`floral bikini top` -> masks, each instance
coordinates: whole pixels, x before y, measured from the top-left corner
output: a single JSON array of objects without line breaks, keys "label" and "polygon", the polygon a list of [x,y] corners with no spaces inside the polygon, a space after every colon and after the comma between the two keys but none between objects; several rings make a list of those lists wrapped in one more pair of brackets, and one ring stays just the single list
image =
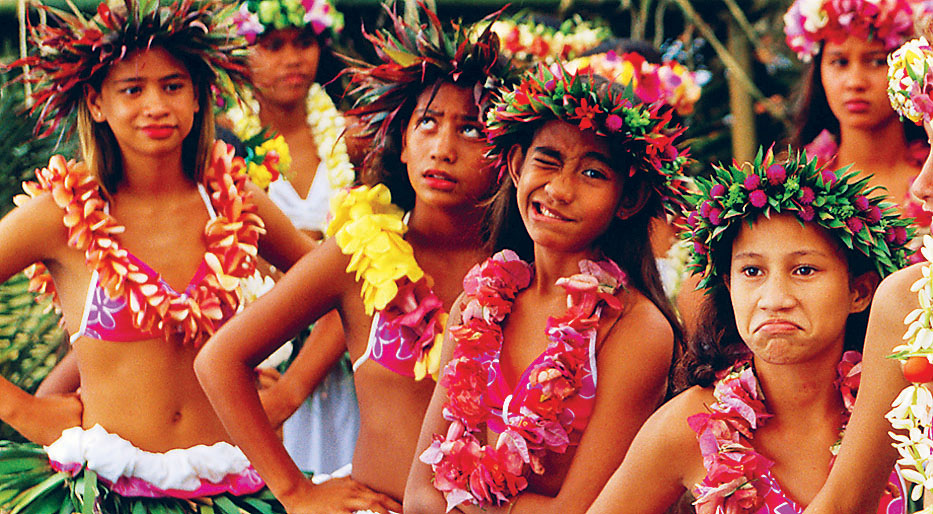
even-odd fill
[{"label": "floral bikini top", "polygon": [[361,186],[338,193],[331,201],[333,218],[325,234],[333,237],[343,253],[351,256],[346,272],[355,272],[356,279],[361,283],[361,295],[366,313],[374,317],[366,352],[354,364],[354,370],[371,358],[393,372],[420,380],[429,375],[436,378],[439,365],[441,345],[447,314],[440,299],[432,290],[433,281],[419,266],[415,259],[411,245],[402,238],[407,230],[403,210],[391,203],[391,194],[386,186],[379,184],[373,187]]},{"label": "floral bikini top", "polygon": [[[202,345],[241,304],[240,280],[251,276],[255,270],[255,255],[259,236],[266,231],[245,188],[246,178],[242,159],[234,157],[232,148],[219,140],[214,147],[199,190],[212,217],[203,229],[207,251],[194,277],[183,292],[177,293],[150,267],[123,248],[115,236],[125,231],[109,213],[108,203],[102,198],[97,180],[88,173],[83,163],[67,162],[60,156],[53,156],[47,168],[36,171],[38,182],[24,182],[24,189],[32,197],[49,191],[64,212],[69,246],[84,251],[88,267],[93,270],[80,330],[72,336],[72,342],[82,336],[118,342],[134,341],[161,337],[196,346]],[[46,295],[55,295],[52,279],[40,262],[25,271],[31,279],[30,290]],[[20,204],[29,199],[20,194],[15,203]]]}]

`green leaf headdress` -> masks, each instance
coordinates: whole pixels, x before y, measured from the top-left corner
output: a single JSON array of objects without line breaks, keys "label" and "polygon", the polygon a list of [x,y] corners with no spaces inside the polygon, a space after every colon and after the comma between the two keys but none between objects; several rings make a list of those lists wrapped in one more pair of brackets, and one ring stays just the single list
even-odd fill
[{"label": "green leaf headdress", "polygon": [[641,102],[629,87],[614,93],[612,88],[599,86],[591,73],[573,73],[558,64],[550,68],[539,66],[535,73],[528,73],[520,84],[506,94],[489,115],[487,122],[487,136],[490,146],[489,155],[496,160],[496,166],[503,174],[509,149],[545,122],[552,120],[562,120],[609,139],[612,147],[620,149],[630,164],[629,175],[644,174],[660,196],[666,209],[673,214],[680,214],[680,208],[687,185],[681,170],[688,159],[688,150],[679,150],[674,142],[685,130],[672,124],[672,109],[660,103],[648,104]]},{"label": "green leaf headdress", "polygon": [[79,12],[69,13],[46,6],[41,6],[56,20],[55,24],[42,24],[31,28],[31,40],[34,46],[34,54],[9,64],[9,68],[23,68],[24,74],[18,79],[36,85],[33,110],[41,113],[35,132],[45,135],[52,133],[83,99],[85,85],[99,83],[111,65],[137,50],[160,46],[185,62],[202,62],[211,82],[241,83],[246,72],[242,40],[235,35],[230,24],[235,7],[217,0],[124,0],[120,9],[112,9],[106,2],[99,4],[96,16],[86,20]]},{"label": "green leaf headdress", "polygon": [[899,217],[893,204],[886,201],[884,195],[869,196],[879,187],[868,187],[868,177],[855,181],[858,171],[848,171],[848,167],[834,171],[818,167],[816,158],[809,160],[802,151],[788,158],[786,162],[775,162],[772,148],[765,152],[760,148],[754,162],[714,167],[712,176],[695,178],[698,193],[687,195],[694,210],[688,214],[684,237],[694,242],[689,268],[696,274],[702,274],[700,286],[708,289],[716,285],[716,278],[726,275],[724,254],[730,250],[721,246],[725,233],[743,221],[751,224],[761,215],[792,213],[803,223],[815,223],[824,228],[846,248],[866,256],[883,277],[905,266],[909,252],[905,245],[912,235],[912,219]]},{"label": "green leaf headdress", "polygon": [[392,28],[365,35],[373,46],[381,63],[375,66],[357,62],[347,71],[352,79],[348,94],[358,96],[354,106],[347,114],[361,117],[364,127],[362,137],[373,137],[374,147],[367,156],[367,163],[384,149],[393,123],[408,101],[414,101],[425,88],[442,80],[473,89],[474,98],[479,106],[485,99],[497,96],[499,89],[517,81],[519,73],[508,60],[499,55],[499,38],[488,28],[476,37],[471,37],[468,29],[455,22],[448,30],[444,28],[436,14],[419,2],[419,12],[427,19],[420,26],[412,26],[394,12],[388,11]]}]

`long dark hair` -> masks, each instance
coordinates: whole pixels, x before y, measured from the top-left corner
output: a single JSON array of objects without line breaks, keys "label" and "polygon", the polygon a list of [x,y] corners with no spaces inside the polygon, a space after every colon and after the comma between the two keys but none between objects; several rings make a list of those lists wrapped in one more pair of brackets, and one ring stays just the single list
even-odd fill
[{"label": "long dark hair", "polygon": [[[696,330],[686,345],[686,351],[675,371],[675,386],[678,391],[697,385],[708,388],[715,381],[717,373],[727,369],[740,360],[748,357],[751,353],[738,333],[731,298],[722,276],[719,281],[709,289],[700,306]],[[844,351],[852,350],[861,351],[864,344],[869,308],[859,312],[851,313],[847,319],[844,343]],[[833,237],[829,239],[843,252],[851,283],[854,278],[866,273],[875,273],[873,263],[862,254],[844,247]],[[733,243],[744,223],[736,223],[723,234],[720,244],[711,249],[711,258],[724,264],[719,269],[729,269]],[[821,230],[827,230],[813,224]]]}]

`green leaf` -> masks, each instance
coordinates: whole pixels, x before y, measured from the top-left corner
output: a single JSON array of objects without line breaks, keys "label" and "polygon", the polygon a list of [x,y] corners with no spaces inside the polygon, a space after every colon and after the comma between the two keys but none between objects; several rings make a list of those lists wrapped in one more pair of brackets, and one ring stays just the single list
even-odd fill
[{"label": "green leaf", "polygon": [[41,483],[31,488],[24,491],[13,500],[15,505],[9,512],[9,514],[17,514],[27,507],[30,503],[43,494],[56,487],[61,486],[68,474],[63,472],[59,472],[49,477]]}]

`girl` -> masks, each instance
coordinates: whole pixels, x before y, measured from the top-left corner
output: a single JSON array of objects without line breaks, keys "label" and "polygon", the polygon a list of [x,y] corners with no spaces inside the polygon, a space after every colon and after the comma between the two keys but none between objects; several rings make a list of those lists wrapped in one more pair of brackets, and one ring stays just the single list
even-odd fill
[{"label": "girl", "polygon": [[681,183],[676,177],[686,158],[672,144],[679,131],[669,127],[670,111],[634,101],[623,88],[601,77],[540,68],[506,96],[491,116],[488,127],[492,153],[509,178],[496,200],[495,249],[511,246],[472,270],[464,280],[464,293],[452,314],[450,336],[444,351],[445,372],[432,398],[418,444],[419,459],[412,466],[405,497],[405,513],[452,511],[463,512],[583,512],[622,458],[637,429],[663,399],[678,328],[661,286],[648,238],[649,220],[662,213],[662,200],[676,199]]},{"label": "girl", "polygon": [[[33,67],[24,79],[39,83],[37,103],[51,131],[70,113],[76,111],[83,164],[54,157],[47,168],[37,172],[38,183],[29,183],[18,207],[0,222],[0,281],[36,261],[51,274],[33,273],[37,289],[57,295],[80,374],[80,404],[62,408],[26,394],[0,379],[0,415],[29,438],[47,446],[47,458],[36,450],[9,450],[4,479],[4,510],[71,511],[137,512],[147,508],[197,512],[197,503],[181,500],[217,495],[216,503],[232,510],[270,500],[268,494],[250,500],[234,496],[258,492],[263,483],[225,431],[195,379],[193,364],[198,348],[242,305],[238,281],[253,274],[256,254],[286,269],[312,247],[259,190],[246,184],[241,161],[233,158],[225,144],[214,144],[210,94],[211,84],[238,78],[243,69],[223,24],[225,11],[218,3],[127,3],[119,11],[101,3],[93,20],[61,13],[57,26],[38,25],[34,35],[41,52],[16,64]],[[336,495],[379,502],[379,496],[348,481],[334,484]]]},{"label": "girl", "polygon": [[[859,397],[851,423],[850,436],[845,439],[836,464],[819,495],[808,508],[807,513],[862,512],[864,505],[879,496],[884,481],[878,468],[893,463],[899,453],[904,478],[912,482],[911,498],[918,501],[929,487],[929,428],[932,424],[929,416],[930,394],[926,383],[932,381],[929,345],[926,336],[930,330],[928,309],[930,304],[929,263],[915,265],[893,274],[882,282],[876,295],[880,300],[873,305],[867,330],[864,387],[865,393]],[[889,94],[894,108],[902,115],[923,126],[929,139],[933,140],[932,109],[929,94],[933,78],[928,72],[933,62],[933,50],[925,38],[907,42],[889,58]],[[911,186],[911,193],[922,203],[925,210],[933,211],[933,157],[928,157],[920,174]],[[925,237],[922,252],[928,262],[933,257],[933,242]],[[888,435],[893,425],[894,450]],[[850,485],[854,480],[863,486],[853,490]],[[888,357],[903,359],[903,364]]]},{"label": "girl", "polygon": [[[335,308],[340,314],[354,367],[361,422],[352,468],[353,479],[400,501],[419,430],[434,383],[421,378],[436,372],[440,334],[466,271],[483,257],[483,210],[478,203],[489,196],[496,177],[486,158],[481,115],[493,92],[512,75],[507,63],[499,59],[497,39],[487,31],[472,44],[460,26],[445,32],[435,14],[429,11],[427,24],[413,28],[390,12],[395,33],[382,32],[369,37],[385,64],[353,70],[351,86],[361,93],[357,108],[350,112],[368,122],[376,142],[365,177],[368,185],[339,196],[327,239],[310,259],[303,259],[268,293],[214,336],[199,355],[196,365],[202,384],[228,429],[289,512],[345,512],[369,507],[362,504],[337,504],[321,494],[288,457],[263,413],[251,381],[251,368],[304,325]],[[318,360],[317,366],[331,366],[332,360]]]},{"label": "girl", "polygon": [[[881,196],[870,197],[866,180],[854,181],[855,172],[839,176],[800,156],[776,164],[770,150],[752,163],[715,169],[710,179],[696,178],[700,191],[693,199],[695,210],[688,219],[694,250],[691,264],[709,293],[701,312],[699,330],[688,346],[684,372],[691,387],[661,407],[640,430],[624,460],[588,513],[615,512],[618,505],[633,513],[662,513],[688,490],[694,494],[696,513],[736,512],[777,513],[800,512],[818,491],[830,468],[833,449],[846,423],[858,386],[865,313],[880,275],[891,273],[906,262],[904,227],[908,225]],[[871,507],[870,512],[904,513],[904,500],[897,476],[887,469],[896,493]],[[651,477],[651,486],[645,488],[644,477]]]},{"label": "girl", "polygon": [[[917,228],[928,232],[930,218],[910,197],[907,189],[918,172],[928,149],[918,141],[922,135],[911,127],[902,125],[886,98],[886,56],[914,34],[913,18],[922,14],[924,2],[903,0],[876,2],[869,0],[796,0],[784,16],[787,44],[808,67],[799,97],[800,103],[791,144],[796,148],[804,148],[809,156],[819,156],[820,164],[838,166],[851,165],[871,176],[870,184],[885,187],[902,215],[917,217]],[[919,247],[919,238],[913,246]]]},{"label": "girl", "polygon": [[[268,166],[254,165],[254,181],[268,189],[269,197],[290,219],[296,227],[317,239],[322,238],[330,202],[337,192],[353,184],[355,175],[342,134],[345,127],[343,118],[320,83],[327,83],[336,73],[336,63],[329,49],[332,39],[342,27],[342,15],[325,0],[310,0],[302,2],[248,0],[241,4],[236,20],[239,34],[250,40],[249,69],[256,96],[238,104],[233,102],[225,114],[233,123],[236,134],[245,142],[263,138],[263,127],[268,127],[284,140],[290,165],[289,177],[269,182]],[[328,358],[338,362],[323,375],[292,372],[263,393],[267,413],[275,426],[285,419],[283,435],[286,448],[301,469],[321,473],[334,471],[352,458],[359,422],[353,383],[339,319],[333,313],[318,323],[313,338],[297,341]],[[265,149],[276,144],[266,142],[254,152],[265,163],[269,154]],[[281,163],[284,158],[281,150],[275,154]],[[295,371],[308,369],[300,364]],[[299,402],[288,401],[293,395]],[[304,355],[302,359],[317,357]]]}]

